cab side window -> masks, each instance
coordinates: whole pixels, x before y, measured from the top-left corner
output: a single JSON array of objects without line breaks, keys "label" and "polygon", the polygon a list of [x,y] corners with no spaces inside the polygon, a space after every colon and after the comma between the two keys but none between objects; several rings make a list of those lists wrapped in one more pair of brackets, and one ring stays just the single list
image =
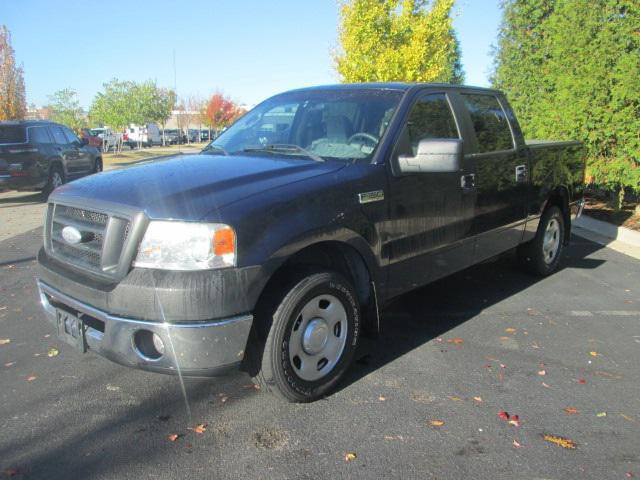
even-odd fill
[{"label": "cab side window", "polygon": [[30,143],[41,144],[47,144],[51,143],[51,139],[46,128],[47,127],[30,127],[28,130],[28,135]]},{"label": "cab side window", "polygon": [[483,94],[462,94],[465,106],[470,115],[475,132],[478,144],[478,152],[482,153],[514,149],[514,145],[506,114],[495,96]]},{"label": "cab side window", "polygon": [[412,108],[407,123],[405,141],[408,141],[412,156],[416,155],[419,142],[424,139],[456,139],[460,138],[454,117],[445,94],[441,93],[435,94],[427,94],[421,97]]},{"label": "cab side window", "polygon": [[60,127],[56,126],[51,126],[50,130],[54,138],[56,144],[63,145],[67,145],[65,144],[69,143],[63,131]]}]

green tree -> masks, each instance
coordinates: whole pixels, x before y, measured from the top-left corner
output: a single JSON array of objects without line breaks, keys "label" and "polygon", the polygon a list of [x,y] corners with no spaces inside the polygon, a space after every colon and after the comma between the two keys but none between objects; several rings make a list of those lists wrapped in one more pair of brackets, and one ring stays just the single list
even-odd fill
[{"label": "green tree", "polygon": [[640,90],[640,5],[637,0],[601,0],[597,2],[578,0],[535,1],[511,0],[504,3],[504,19],[496,55],[495,85],[507,92],[529,137],[568,139],[578,139],[586,144],[588,155],[588,173],[596,183],[612,191],[615,207],[620,208],[624,202],[625,188],[640,192]]},{"label": "green tree", "polygon": [[122,81],[114,79],[103,85],[103,90],[96,95],[90,109],[89,115],[92,121],[109,127],[116,131],[120,131],[126,127],[130,122],[134,121],[136,106],[132,100],[135,83],[130,81]]},{"label": "green tree", "polygon": [[24,79],[22,66],[17,66],[15,60],[15,53],[12,47],[10,33],[6,26],[0,24],[0,121],[7,120],[19,120],[24,118],[26,113],[26,100]]},{"label": "green tree", "polygon": [[341,27],[339,33],[340,50],[335,57],[336,68],[343,82],[401,81],[416,82],[462,82],[464,77],[460,61],[459,45],[452,25],[451,12],[454,0],[366,0],[344,0],[340,6]]},{"label": "green tree", "polygon": [[86,126],[86,118],[78,100],[77,93],[72,89],[67,88],[57,91],[49,97],[49,103],[47,107],[50,111],[50,118],[54,121],[63,124],[76,131],[85,126]]}]

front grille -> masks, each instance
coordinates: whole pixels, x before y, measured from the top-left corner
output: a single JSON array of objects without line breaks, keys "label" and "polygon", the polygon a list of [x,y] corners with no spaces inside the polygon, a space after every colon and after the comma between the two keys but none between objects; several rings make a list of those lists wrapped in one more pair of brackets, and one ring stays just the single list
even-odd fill
[{"label": "front grille", "polygon": [[[51,255],[64,263],[105,276],[113,276],[120,262],[125,243],[129,236],[130,220],[103,212],[57,204],[49,204],[47,226],[48,248]],[[78,243],[69,243],[63,236],[64,227],[73,227],[82,235]],[[108,246],[104,241],[109,238]]]}]

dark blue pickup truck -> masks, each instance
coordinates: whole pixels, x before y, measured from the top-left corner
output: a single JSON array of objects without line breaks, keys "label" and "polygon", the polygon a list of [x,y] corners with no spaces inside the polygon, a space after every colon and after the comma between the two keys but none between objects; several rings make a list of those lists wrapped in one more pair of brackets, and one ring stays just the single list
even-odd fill
[{"label": "dark blue pickup truck", "polygon": [[60,187],[49,196],[38,283],[43,306],[62,338],[83,352],[90,350],[121,364],[158,372],[205,376],[242,368],[262,385],[292,401],[310,401],[327,394],[347,370],[363,332],[379,333],[379,312],[390,299],[515,247],[523,266],[537,275],[550,275],[556,268],[570,236],[571,219],[581,213],[584,172],[583,146],[576,142],[526,142],[509,104],[498,90],[439,84],[368,84],[319,87],[292,91],[272,97],[250,111],[199,153],[92,176]]}]

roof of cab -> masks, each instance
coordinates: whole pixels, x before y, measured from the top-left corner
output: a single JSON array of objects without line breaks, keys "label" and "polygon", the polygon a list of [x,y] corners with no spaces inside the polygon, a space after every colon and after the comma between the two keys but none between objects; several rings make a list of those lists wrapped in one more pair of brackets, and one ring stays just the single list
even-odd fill
[{"label": "roof of cab", "polygon": [[10,121],[0,121],[0,126],[22,126],[27,127],[31,126],[46,125],[54,124],[55,122],[50,121],[46,120],[12,120]]},{"label": "roof of cab", "polygon": [[407,91],[411,89],[431,87],[447,89],[458,89],[480,91],[485,91],[494,93],[498,93],[498,90],[484,87],[471,86],[459,84],[437,83],[419,83],[397,82],[374,82],[370,83],[356,83],[334,84],[307,87],[291,90],[286,93],[320,90],[392,90]]}]

